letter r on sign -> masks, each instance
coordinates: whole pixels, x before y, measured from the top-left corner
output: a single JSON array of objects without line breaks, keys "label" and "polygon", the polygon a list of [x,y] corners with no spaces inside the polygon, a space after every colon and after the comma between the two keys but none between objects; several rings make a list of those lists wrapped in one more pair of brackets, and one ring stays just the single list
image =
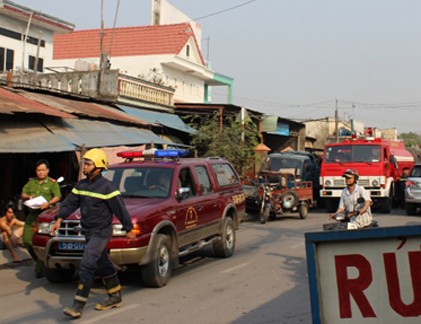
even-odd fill
[{"label": "letter r on sign", "polygon": [[[376,317],[376,315],[363,291],[368,288],[372,281],[372,273],[370,263],[364,256],[356,254],[344,255],[335,256],[335,263],[338,292],[340,316],[342,318],[352,318],[351,301],[351,294],[359,308],[363,317]],[[348,268],[352,267],[357,268],[359,273],[358,277],[354,279],[348,277]]]}]

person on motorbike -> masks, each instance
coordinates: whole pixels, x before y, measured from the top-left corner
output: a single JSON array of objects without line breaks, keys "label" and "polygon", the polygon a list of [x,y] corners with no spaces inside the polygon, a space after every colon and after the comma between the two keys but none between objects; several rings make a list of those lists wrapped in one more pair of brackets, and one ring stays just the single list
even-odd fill
[{"label": "person on motorbike", "polygon": [[347,229],[359,229],[368,226],[372,223],[373,219],[370,207],[372,203],[370,196],[363,186],[358,185],[357,182],[359,175],[358,171],[354,169],[347,169],[342,176],[345,178],[346,186],[343,190],[337,211],[330,216],[335,220],[338,214],[344,213],[347,221]]}]

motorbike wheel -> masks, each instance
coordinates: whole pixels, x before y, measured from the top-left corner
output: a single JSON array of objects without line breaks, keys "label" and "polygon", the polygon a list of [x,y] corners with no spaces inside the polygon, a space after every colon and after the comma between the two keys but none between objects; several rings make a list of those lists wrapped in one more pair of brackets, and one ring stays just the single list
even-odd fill
[{"label": "motorbike wheel", "polygon": [[270,213],[270,204],[269,206],[265,206],[263,210],[263,212],[260,216],[260,223],[265,224],[267,221],[269,217]]},{"label": "motorbike wheel", "polygon": [[259,213],[259,219],[261,224],[265,224],[269,216],[270,212],[270,205],[266,204],[264,200],[261,203],[261,207]]},{"label": "motorbike wheel", "polygon": [[309,207],[307,202],[303,201],[298,207],[298,212],[301,219],[305,219],[307,217],[308,213],[308,209]]}]

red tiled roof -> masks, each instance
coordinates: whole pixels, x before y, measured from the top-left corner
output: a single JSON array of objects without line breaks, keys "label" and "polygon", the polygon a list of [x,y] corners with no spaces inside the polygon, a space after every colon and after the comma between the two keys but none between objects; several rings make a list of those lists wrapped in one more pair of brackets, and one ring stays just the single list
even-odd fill
[{"label": "red tiled roof", "polygon": [[[189,23],[167,25],[151,26],[128,27],[111,29],[104,29],[104,40],[103,44],[104,52],[108,52],[110,48],[111,39],[112,41],[111,56],[137,56],[148,55],[171,54],[179,54],[182,49],[190,38],[193,37],[197,47],[197,40]],[[100,49],[100,28],[93,30],[87,30],[75,31],[69,34],[57,35],[54,36],[54,44],[53,59],[72,59],[94,57],[99,57]],[[203,56],[201,56],[202,65],[204,63]]]}]

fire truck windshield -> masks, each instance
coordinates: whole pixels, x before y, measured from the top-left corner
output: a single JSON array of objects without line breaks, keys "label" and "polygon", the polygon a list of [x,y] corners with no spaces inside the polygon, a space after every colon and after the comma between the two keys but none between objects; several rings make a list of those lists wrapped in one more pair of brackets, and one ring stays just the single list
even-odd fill
[{"label": "fire truck windshield", "polygon": [[382,153],[380,145],[341,145],[339,146],[329,146],[326,148],[324,160],[327,163],[337,163],[360,162],[364,162],[369,163],[376,162],[380,162]]}]

